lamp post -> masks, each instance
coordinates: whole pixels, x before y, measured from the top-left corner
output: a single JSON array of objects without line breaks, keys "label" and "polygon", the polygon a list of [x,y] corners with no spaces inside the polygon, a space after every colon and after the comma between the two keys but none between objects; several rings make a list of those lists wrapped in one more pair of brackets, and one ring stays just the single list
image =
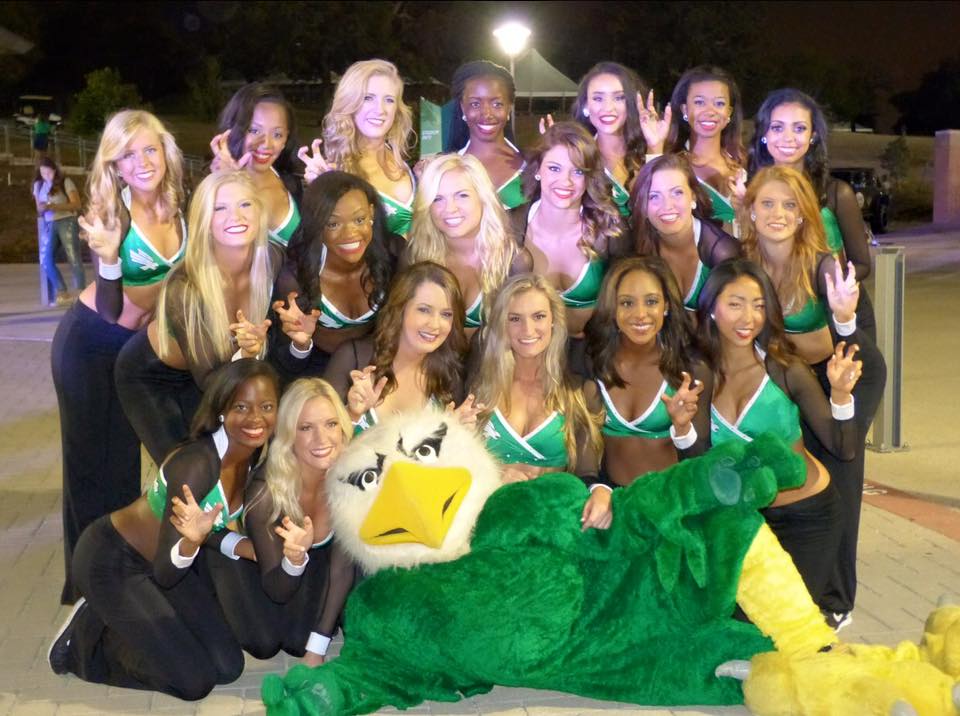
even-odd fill
[{"label": "lamp post", "polygon": [[[493,33],[499,42],[504,52],[508,55],[510,62],[510,72],[516,82],[515,71],[515,57],[523,51],[531,34],[531,30],[518,22],[508,22],[495,29]],[[511,123],[515,123],[515,101],[511,114]]]}]

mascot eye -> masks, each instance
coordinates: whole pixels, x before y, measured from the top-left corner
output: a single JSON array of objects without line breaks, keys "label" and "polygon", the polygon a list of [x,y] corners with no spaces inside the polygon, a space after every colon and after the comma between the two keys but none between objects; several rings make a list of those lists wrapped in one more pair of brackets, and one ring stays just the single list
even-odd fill
[{"label": "mascot eye", "polygon": [[362,489],[376,485],[378,474],[374,469],[366,469],[360,475],[358,481],[358,486]]},{"label": "mascot eye", "polygon": [[435,446],[427,443],[422,443],[415,451],[415,455],[421,462],[432,463],[438,459],[437,450]]},{"label": "mascot eye", "polygon": [[372,466],[361,469],[351,473],[344,478],[340,478],[341,481],[349,484],[361,490],[365,490],[371,488],[377,484],[382,473],[383,464],[385,456],[381,454],[377,453],[377,461],[376,466]]}]

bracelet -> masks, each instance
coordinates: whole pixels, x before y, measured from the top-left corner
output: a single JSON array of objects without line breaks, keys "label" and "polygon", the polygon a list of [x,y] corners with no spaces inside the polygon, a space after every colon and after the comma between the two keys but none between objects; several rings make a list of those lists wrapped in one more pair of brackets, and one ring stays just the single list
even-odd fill
[{"label": "bracelet", "polygon": [[853,334],[857,328],[857,317],[855,312],[852,318],[846,322],[839,322],[833,314],[832,318],[837,334],[845,337]]},{"label": "bracelet", "polygon": [[698,437],[698,436],[695,426],[691,423],[690,428],[686,435],[681,436],[677,436],[674,426],[672,424],[669,429],[669,433],[675,447],[680,450],[688,449],[694,445]]},{"label": "bracelet", "polygon": [[112,264],[108,264],[102,261],[99,262],[98,271],[99,276],[107,280],[117,280],[122,278],[122,265],[118,258],[116,263]]},{"label": "bracelet", "polygon": [[306,645],[306,651],[323,656],[325,656],[332,639],[331,637],[315,632],[311,632]]}]

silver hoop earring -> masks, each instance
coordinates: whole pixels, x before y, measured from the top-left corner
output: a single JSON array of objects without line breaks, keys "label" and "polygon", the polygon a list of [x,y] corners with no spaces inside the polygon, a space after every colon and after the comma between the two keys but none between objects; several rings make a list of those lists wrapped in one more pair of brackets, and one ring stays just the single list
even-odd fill
[{"label": "silver hoop earring", "polygon": [[589,118],[590,114],[590,113],[589,109],[585,107],[582,111],[583,115],[585,118]]},{"label": "silver hoop earring", "polygon": [[541,179],[541,175],[537,174],[534,175],[535,180],[539,182]]},{"label": "silver hoop earring", "polygon": [[761,137],[760,141],[761,143],[761,144],[765,145],[767,144],[767,140],[766,137]]}]

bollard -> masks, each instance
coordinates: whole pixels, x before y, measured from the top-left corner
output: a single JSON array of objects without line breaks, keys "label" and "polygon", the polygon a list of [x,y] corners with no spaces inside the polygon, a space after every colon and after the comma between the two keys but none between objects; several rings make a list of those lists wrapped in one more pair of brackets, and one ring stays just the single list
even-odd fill
[{"label": "bollard", "polygon": [[903,310],[905,279],[905,255],[903,246],[885,246],[880,248],[875,264],[875,309],[877,328],[877,345],[887,364],[887,379],[883,395],[875,416],[872,427],[871,448],[879,452],[886,452],[905,449],[902,439],[903,322]]}]

